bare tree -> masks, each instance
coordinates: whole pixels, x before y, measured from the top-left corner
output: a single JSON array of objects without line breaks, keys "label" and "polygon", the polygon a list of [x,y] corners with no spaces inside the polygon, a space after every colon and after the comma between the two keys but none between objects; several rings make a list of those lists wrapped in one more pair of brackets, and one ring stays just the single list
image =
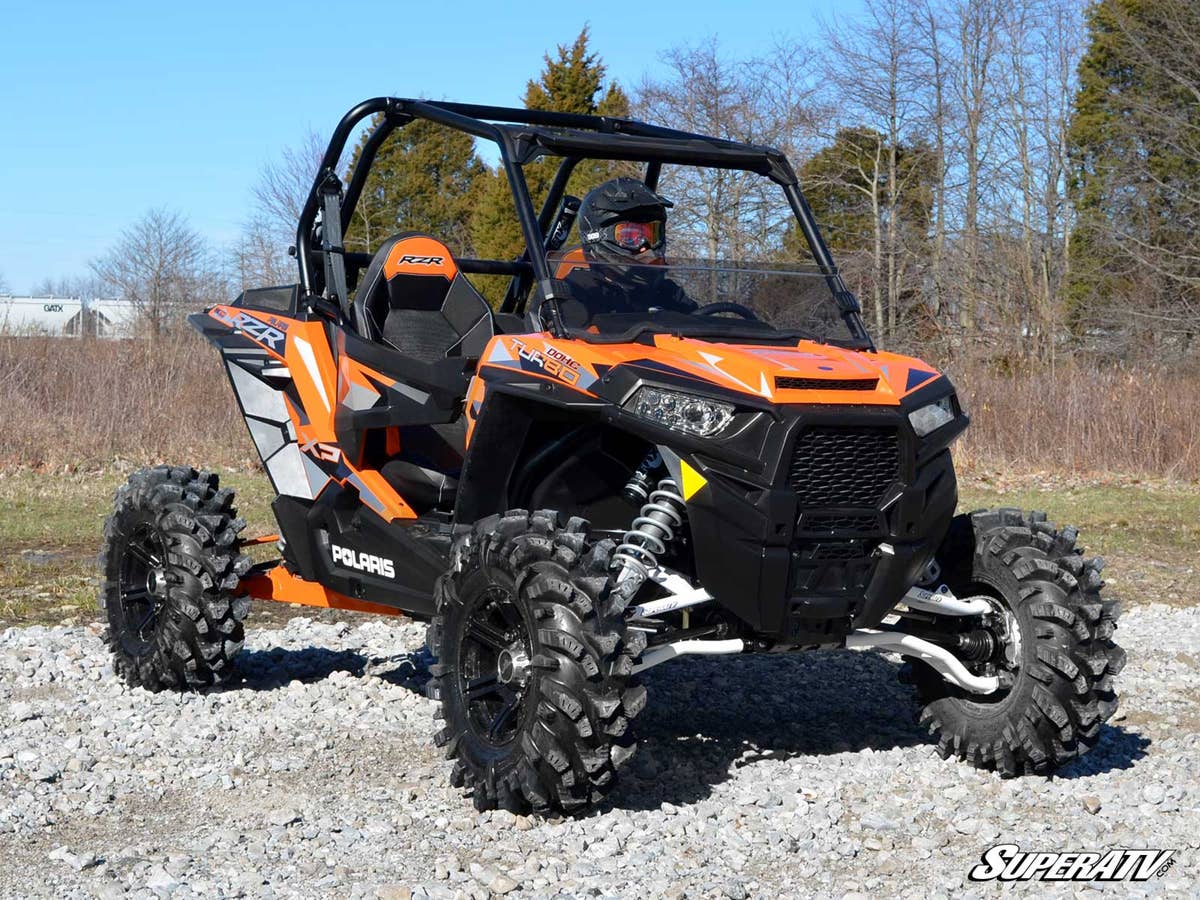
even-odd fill
[{"label": "bare tree", "polygon": [[0,273],[0,294],[7,293],[9,289],[8,283],[3,273]]},{"label": "bare tree", "polygon": [[211,262],[208,249],[200,236],[180,213],[163,208],[151,210],[123,232],[117,243],[108,253],[91,263],[92,270],[107,291],[134,304],[140,323],[153,338],[167,331],[181,314],[223,297],[224,287]]},{"label": "bare tree", "polygon": [[1005,334],[1019,336],[1015,352],[1053,359],[1056,322],[1061,319],[1062,292],[1071,219],[1066,205],[1067,171],[1066,137],[1075,85],[1074,73],[1080,47],[1081,22],[1079,5],[1072,0],[1013,0],[1002,13],[998,53],[994,64],[993,91],[996,113],[990,120],[992,157],[988,166],[992,211],[981,227],[990,233],[990,247],[1005,241],[1009,269],[991,264],[993,304],[985,314],[1001,325]]},{"label": "bare tree", "polygon": [[944,26],[940,19],[940,11],[931,0],[924,0],[914,12],[914,24],[917,34],[916,52],[924,57],[923,75],[924,87],[916,91],[916,99],[922,106],[925,121],[922,127],[933,138],[933,214],[929,269],[932,292],[930,308],[935,319],[941,315],[947,291],[945,268],[948,238],[949,216],[948,206],[950,169],[949,165],[950,135],[954,125],[950,93],[953,76],[952,61],[945,46]]},{"label": "bare tree", "polygon": [[1053,367],[1057,346],[1056,334],[1064,317],[1065,287],[1069,280],[1071,237],[1075,224],[1073,209],[1069,201],[1070,162],[1067,139],[1077,84],[1077,68],[1084,39],[1083,8],[1073,0],[1047,0],[1048,6],[1039,41],[1044,60],[1042,86],[1038,93],[1044,157],[1042,213],[1048,239],[1042,258],[1043,295],[1046,306],[1045,327],[1049,333],[1043,338],[1043,352]]},{"label": "bare tree", "polygon": [[[638,90],[635,111],[640,117],[669,123],[683,129],[792,150],[813,130],[805,101],[811,92],[796,80],[798,48],[782,46],[763,57],[745,61],[731,61],[722,55],[714,38],[694,48],[676,48],[663,55],[671,74],[664,79],[644,81]],[[687,252],[700,257],[740,259],[763,256],[779,250],[790,214],[780,189],[757,174],[739,171],[666,167],[660,188],[677,202],[672,217],[673,241]]]},{"label": "bare tree", "polygon": [[[919,128],[925,123],[919,99],[922,87],[927,83],[926,56],[920,52],[921,34],[912,16],[910,5],[902,0],[866,0],[864,16],[839,21],[825,28],[827,51],[824,69],[831,95],[830,104],[842,121],[850,121],[862,134],[873,135],[875,153],[857,153],[857,159],[874,163],[860,173],[859,184],[869,186],[873,214],[874,232],[872,300],[880,339],[889,344],[896,334],[904,296],[912,290],[907,281],[916,255],[905,243],[904,207],[909,191],[923,189],[920,179],[929,171],[928,159],[913,160],[911,154],[929,154]],[[907,146],[910,159],[903,160]]]},{"label": "bare tree", "polygon": [[264,165],[258,181],[252,190],[256,216],[272,229],[292,236],[301,211],[311,188],[326,148],[325,140],[316,132],[308,131],[297,146],[284,148],[279,158]]},{"label": "bare tree", "polygon": [[231,279],[242,289],[287,283],[295,280],[295,263],[288,256],[287,249],[294,242],[296,226],[324,153],[326,143],[317,133],[309,131],[297,146],[284,148],[279,157],[263,166],[258,180],[252,189],[253,212],[243,225],[238,242],[230,254]]},{"label": "bare tree", "polygon": [[102,296],[105,288],[95,274],[79,276],[54,278],[44,278],[33,286],[31,293],[35,296],[46,296],[92,298]]},{"label": "bare tree", "polygon": [[294,238],[281,234],[279,229],[260,215],[256,215],[243,224],[240,234],[227,256],[230,279],[239,290],[292,283],[296,278],[296,263],[288,254],[288,249]]},{"label": "bare tree", "polygon": [[993,106],[992,86],[993,66],[999,43],[1000,26],[1005,0],[951,0],[948,12],[958,39],[959,58],[957,62],[956,97],[962,116],[962,158],[965,171],[965,189],[962,216],[963,254],[964,261],[963,300],[960,312],[960,325],[967,335],[973,334],[976,324],[977,285],[980,250],[980,217],[982,184],[989,141],[988,116]]}]

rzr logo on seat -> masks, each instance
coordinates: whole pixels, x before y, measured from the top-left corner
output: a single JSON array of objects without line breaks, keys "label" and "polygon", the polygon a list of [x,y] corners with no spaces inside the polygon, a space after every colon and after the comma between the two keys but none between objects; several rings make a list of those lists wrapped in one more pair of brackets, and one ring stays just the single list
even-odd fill
[{"label": "rzr logo on seat", "polygon": [[331,550],[334,563],[372,574],[376,574],[388,578],[395,578],[394,562],[389,559],[331,544]]},{"label": "rzr logo on seat", "polygon": [[445,258],[441,256],[427,256],[405,255],[398,260],[398,265],[410,264],[415,265],[439,266],[444,264]]}]

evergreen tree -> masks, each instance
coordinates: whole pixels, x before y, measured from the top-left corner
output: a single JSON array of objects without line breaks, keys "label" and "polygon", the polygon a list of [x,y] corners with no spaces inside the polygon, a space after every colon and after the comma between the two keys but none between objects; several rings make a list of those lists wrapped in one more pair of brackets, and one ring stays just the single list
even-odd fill
[{"label": "evergreen tree", "polygon": [[[545,55],[545,68],[538,78],[528,82],[524,98],[524,107],[531,109],[593,115],[628,116],[630,103],[626,93],[615,83],[605,84],[606,69],[598,54],[589,51],[589,34],[586,26],[570,46],[558,45],[555,56]],[[483,258],[512,259],[523,251],[525,243],[517,218],[507,177],[500,166],[483,179],[471,221],[471,233],[476,253]],[[551,157],[526,166],[524,172],[536,213],[540,210],[560,161]],[[575,170],[568,191],[580,194],[601,181],[617,167],[598,161],[585,161]],[[495,302],[504,291],[489,284],[485,292]]]},{"label": "evergreen tree", "polygon": [[[1068,316],[1076,335],[1096,329],[1124,333],[1131,342],[1152,338],[1158,323],[1177,317],[1196,321],[1195,309],[1200,299],[1200,240],[1200,117],[1197,32],[1200,28],[1200,8],[1186,0],[1100,0],[1088,12],[1089,45],[1079,66],[1079,83],[1067,139],[1074,171],[1073,189],[1077,220],[1071,240]],[[1125,308],[1135,296],[1141,311]]]},{"label": "evergreen tree", "polygon": [[[487,167],[475,153],[473,137],[427,120],[416,120],[393,133],[379,149],[352,221],[348,224],[346,242],[348,249],[372,253],[384,239],[400,231],[420,231],[430,233],[447,243],[453,252],[463,254],[472,253],[469,224],[473,194],[480,179],[487,175]],[[356,166],[366,139],[366,132],[353,152],[351,170]]]},{"label": "evergreen tree", "polygon": [[[886,164],[891,150],[884,135],[867,127],[841,129],[835,136],[833,143],[817,152],[802,165],[798,175],[827,243],[835,253],[852,253],[872,250],[877,228],[881,233],[887,229],[889,212],[888,168]],[[930,226],[932,207],[933,160],[930,148],[922,142],[911,146],[898,146],[896,167],[898,180],[894,203],[897,220],[898,243],[910,247],[924,242]],[[793,228],[786,241],[786,249],[807,257],[802,237]]]}]

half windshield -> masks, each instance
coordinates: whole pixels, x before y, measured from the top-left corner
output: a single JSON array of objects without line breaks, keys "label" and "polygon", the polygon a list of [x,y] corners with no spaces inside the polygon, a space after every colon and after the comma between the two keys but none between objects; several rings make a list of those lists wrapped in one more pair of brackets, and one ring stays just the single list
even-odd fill
[{"label": "half windshield", "polygon": [[579,252],[553,261],[563,297],[558,304],[564,323],[576,336],[597,338],[630,337],[637,331],[664,332],[714,339],[785,341],[804,339],[833,343],[850,342],[853,337],[836,303],[827,278],[813,266],[800,263],[743,262],[720,260],[669,260],[653,265],[586,261]]},{"label": "half windshield", "polygon": [[670,332],[696,338],[793,343],[799,339],[858,346],[862,343],[838,304],[837,291],[845,288],[834,273],[820,271],[783,186],[755,171],[663,163],[656,179],[642,180],[646,169],[636,163],[591,160],[578,163],[564,192],[586,204],[591,191],[622,179],[642,183],[653,192],[648,197],[631,190],[628,215],[607,212],[614,207],[597,207],[587,234],[580,233],[584,209],[574,227],[562,228],[557,219],[547,233],[565,235],[560,248],[547,253],[548,268],[567,296],[559,304],[564,324],[577,337],[594,340],[636,339],[636,332]]}]

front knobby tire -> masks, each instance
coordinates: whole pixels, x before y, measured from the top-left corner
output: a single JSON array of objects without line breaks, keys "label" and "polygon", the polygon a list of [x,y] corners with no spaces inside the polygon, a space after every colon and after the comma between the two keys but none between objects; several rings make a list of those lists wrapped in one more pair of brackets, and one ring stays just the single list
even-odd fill
[{"label": "front knobby tire", "polygon": [[563,526],[556,512],[517,510],[482,520],[455,543],[450,572],[439,580],[436,593],[438,612],[430,629],[431,649],[439,660],[432,668],[431,695],[440,700],[444,726],[434,738],[452,764],[451,785],[469,790],[479,811],[500,807],[516,813],[576,812],[601,799],[614,786],[618,766],[635,752],[628,724],[646,704],[646,690],[632,680],[633,665],[645,646],[644,633],[626,630],[623,604],[609,592],[608,572],[613,542],[590,543],[586,521],[574,517]]},{"label": "front knobby tire", "polygon": [[919,721],[934,739],[943,758],[952,756],[1003,775],[1046,774],[1084,754],[1096,744],[1102,726],[1118,708],[1113,680],[1125,664],[1125,652],[1112,641],[1119,613],[1118,602],[1101,597],[1103,559],[1082,557],[1074,527],[1057,528],[1042,513],[1000,508],[956,516],[938,556],[944,580],[958,596],[988,596],[1016,634],[1015,652],[998,664],[1011,679],[1011,685],[993,695],[979,696],[954,687],[923,663],[913,663],[911,672],[921,702]]},{"label": "front knobby tire", "polygon": [[116,491],[114,512],[106,519],[100,563],[104,573],[100,602],[108,626],[104,639],[112,654],[114,670],[129,684],[156,691],[166,688],[198,688],[225,682],[233,672],[233,660],[244,641],[243,623],[251,602],[238,594],[239,580],[252,563],[239,549],[238,535],[246,523],[235,514],[233,490],[220,488],[217,475],[189,468],[161,466],[136,472]]}]

